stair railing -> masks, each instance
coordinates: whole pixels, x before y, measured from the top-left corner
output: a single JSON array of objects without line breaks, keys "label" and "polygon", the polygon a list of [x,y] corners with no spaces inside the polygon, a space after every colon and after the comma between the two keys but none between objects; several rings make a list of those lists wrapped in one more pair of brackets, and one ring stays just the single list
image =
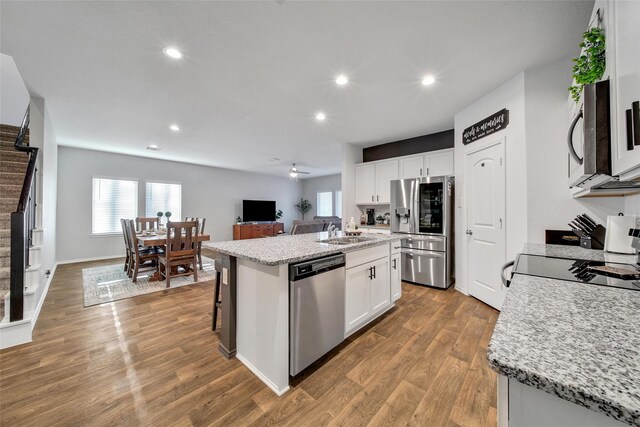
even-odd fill
[{"label": "stair railing", "polygon": [[33,230],[35,226],[36,204],[36,180],[38,148],[25,145],[24,141],[30,121],[30,111],[28,107],[14,145],[15,149],[29,155],[28,165],[16,211],[11,213],[11,237],[10,286],[10,322],[22,320],[24,316],[24,300],[25,278],[26,271],[29,266],[29,250],[33,243]]}]

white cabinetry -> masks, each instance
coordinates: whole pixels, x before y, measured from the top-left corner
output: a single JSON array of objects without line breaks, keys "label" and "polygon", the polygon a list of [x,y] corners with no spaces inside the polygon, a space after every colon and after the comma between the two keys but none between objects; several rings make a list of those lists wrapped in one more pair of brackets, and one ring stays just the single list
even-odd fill
[{"label": "white cabinetry", "polygon": [[453,150],[440,150],[429,154],[400,158],[400,177],[401,179],[431,176],[451,175],[454,174],[454,155]]},{"label": "white cabinetry", "polygon": [[640,145],[633,145],[634,137],[640,141],[640,135],[635,135],[633,128],[640,134],[640,113],[634,114],[632,106],[634,102],[640,102],[640,24],[638,20],[640,16],[640,1],[608,1],[609,18],[608,23],[609,30],[607,40],[607,59],[610,70],[611,83],[612,129],[612,171],[614,175],[630,172],[630,176],[640,175]]},{"label": "white cabinetry", "polygon": [[398,164],[397,160],[385,161],[356,165],[355,173],[356,177],[356,204],[389,204],[390,200],[390,181],[398,179]]},{"label": "white cabinetry", "polygon": [[390,277],[389,267],[390,261],[388,244],[353,252],[347,253],[346,258],[345,328],[345,338],[356,331],[392,306],[391,300]]},{"label": "white cabinetry", "polygon": [[376,183],[375,172],[375,164],[363,164],[361,165],[357,165],[355,170],[356,182],[356,204],[371,204],[375,203],[375,187]]},{"label": "white cabinetry", "polygon": [[390,270],[391,301],[394,302],[401,298],[401,263],[400,242],[392,242],[391,245]]}]

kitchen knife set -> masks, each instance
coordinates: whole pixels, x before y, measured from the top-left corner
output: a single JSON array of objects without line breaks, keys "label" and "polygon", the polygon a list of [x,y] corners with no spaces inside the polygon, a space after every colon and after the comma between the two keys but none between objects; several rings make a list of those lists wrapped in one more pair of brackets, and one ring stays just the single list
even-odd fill
[{"label": "kitchen knife set", "polygon": [[596,223],[593,219],[586,214],[578,215],[578,216],[568,224],[576,235],[580,237],[580,246],[584,248],[593,249],[604,249],[604,245],[606,233],[606,228],[601,225]]}]

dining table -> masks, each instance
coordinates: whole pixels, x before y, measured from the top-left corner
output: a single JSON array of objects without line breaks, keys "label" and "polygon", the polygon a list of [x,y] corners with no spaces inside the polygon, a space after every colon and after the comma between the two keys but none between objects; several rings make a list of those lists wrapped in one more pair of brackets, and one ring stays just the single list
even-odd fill
[{"label": "dining table", "polygon": [[[137,243],[144,246],[166,246],[167,242],[167,236],[166,232],[153,232],[148,234],[144,232],[136,234]],[[206,234],[199,234],[195,240],[198,242],[210,241],[210,235]],[[158,271],[151,276],[149,280],[154,281],[162,279]],[[177,265],[176,267],[171,267],[173,268],[177,269]]]}]

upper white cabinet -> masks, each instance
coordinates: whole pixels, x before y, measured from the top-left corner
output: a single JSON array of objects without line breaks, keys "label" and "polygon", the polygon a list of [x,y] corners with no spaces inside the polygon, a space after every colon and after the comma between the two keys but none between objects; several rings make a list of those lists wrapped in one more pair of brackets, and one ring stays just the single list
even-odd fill
[{"label": "upper white cabinet", "polygon": [[357,165],[355,170],[356,180],[356,204],[389,204],[390,200],[390,181],[398,179],[398,160],[384,160],[386,161],[374,162]]},{"label": "upper white cabinet", "polygon": [[356,204],[371,204],[375,203],[375,188],[376,184],[375,169],[375,164],[370,163],[366,164],[357,165],[355,170],[356,184]]},{"label": "upper white cabinet", "polygon": [[431,153],[422,155],[400,158],[400,178],[404,179],[431,176],[450,175],[454,174],[454,154],[453,150],[441,150]]},{"label": "upper white cabinet", "polygon": [[609,17],[608,22],[607,57],[611,80],[612,132],[612,171],[614,175],[623,174],[637,168],[633,175],[640,174],[640,145],[634,145],[640,141],[640,99],[640,21],[640,1],[608,1],[608,7]]}]

